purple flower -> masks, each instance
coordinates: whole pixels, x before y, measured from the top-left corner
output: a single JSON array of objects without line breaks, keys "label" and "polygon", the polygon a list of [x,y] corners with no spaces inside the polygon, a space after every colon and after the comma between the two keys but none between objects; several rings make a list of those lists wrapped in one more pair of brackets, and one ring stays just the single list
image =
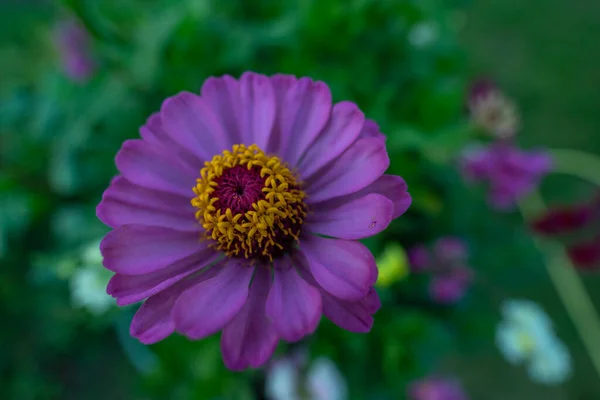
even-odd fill
[{"label": "purple flower", "polygon": [[450,270],[446,273],[435,275],[432,279],[429,288],[429,292],[432,299],[441,304],[452,304],[456,303],[462,299],[471,285],[473,279],[473,275],[470,269],[463,267],[457,267]]},{"label": "purple flower", "polygon": [[429,294],[432,299],[441,304],[454,304],[462,299],[471,285],[473,278],[473,273],[466,265],[468,258],[468,248],[465,242],[461,238],[450,236],[446,236],[436,240],[431,249],[424,245],[418,245],[409,250],[409,260],[411,265],[411,269],[415,272],[428,272],[432,275],[429,285]]},{"label": "purple flower", "polygon": [[468,400],[467,396],[458,382],[454,380],[451,380],[438,377],[429,377],[418,381],[410,385],[408,391],[409,400]]},{"label": "purple flower", "polygon": [[408,250],[407,254],[411,269],[414,272],[423,271],[429,269],[431,265],[431,256],[429,251],[426,246],[422,245],[418,245]]},{"label": "purple flower", "polygon": [[440,238],[434,243],[433,249],[436,259],[441,262],[452,263],[465,261],[468,256],[468,249],[466,244],[461,238],[449,236]]},{"label": "purple flower", "polygon": [[67,76],[73,80],[79,82],[87,81],[95,72],[96,68],[96,64],[91,53],[90,39],[88,33],[80,23],[74,19],[70,19],[62,22],[58,25],[56,33],[56,44],[59,51],[63,68]]},{"label": "purple flower", "polygon": [[355,104],[348,102],[332,103],[330,89],[322,82],[286,75],[265,76],[249,72],[237,80],[229,76],[207,79],[198,95],[186,91],[168,99],[140,130],[142,139],[125,141],[115,160],[121,175],[112,181],[96,211],[99,218],[113,229],[101,243],[104,267],[116,273],[106,289],[121,306],[145,300],[132,321],[130,333],[144,343],[155,343],[176,332],[197,340],[222,330],[221,345],[225,365],[235,370],[261,366],[270,358],[279,340],[294,342],[315,331],[322,314],[344,329],[354,332],[369,332],[380,303],[373,286],[378,276],[374,256],[357,240],[374,235],[407,210],[412,201],[403,178],[384,174],[389,162],[384,139],[367,131],[377,125],[367,120]]},{"label": "purple flower", "polygon": [[499,210],[506,210],[512,208],[518,200],[533,190],[539,182],[552,168],[552,161],[549,155],[543,151],[525,151],[521,150],[511,143],[506,141],[498,141],[486,147],[469,148],[463,155],[461,162],[461,167],[464,178],[471,182],[487,182],[489,186],[489,204]]}]

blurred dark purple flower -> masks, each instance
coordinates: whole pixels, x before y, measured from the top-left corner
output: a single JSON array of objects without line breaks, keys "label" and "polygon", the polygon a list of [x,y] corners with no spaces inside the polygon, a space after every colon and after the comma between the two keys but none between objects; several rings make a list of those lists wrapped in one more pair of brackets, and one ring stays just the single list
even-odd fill
[{"label": "blurred dark purple flower", "polygon": [[433,249],[436,259],[445,262],[460,262],[465,260],[468,256],[468,249],[466,244],[461,238],[449,236],[447,237],[442,237],[435,242]]},{"label": "blurred dark purple flower", "polygon": [[472,182],[486,182],[489,186],[489,202],[492,207],[499,210],[511,209],[519,199],[526,195],[536,187],[540,181],[552,168],[552,160],[548,153],[541,151],[524,151],[507,141],[498,141],[486,147],[469,148],[463,155],[461,161],[461,169],[465,180]]},{"label": "blurred dark purple flower", "polygon": [[469,108],[475,103],[483,98],[487,97],[490,93],[499,91],[496,85],[492,80],[486,78],[482,78],[474,81],[469,88],[468,101]]},{"label": "blurred dark purple flower", "polygon": [[432,274],[429,286],[429,293],[431,298],[435,301],[444,304],[452,304],[461,300],[464,296],[471,285],[473,278],[473,274],[471,270],[467,265],[468,255],[468,247],[464,240],[460,238],[451,236],[448,236],[437,239],[430,250],[426,245],[419,245],[412,248],[408,251],[408,256],[412,272],[428,272]]},{"label": "blurred dark purple flower", "polygon": [[468,400],[467,396],[460,385],[457,381],[438,377],[429,377],[413,383],[409,386],[408,393],[409,400]]},{"label": "blurred dark purple flower", "polygon": [[435,275],[432,279],[429,288],[429,292],[432,299],[441,304],[453,304],[459,301],[464,297],[472,282],[473,276],[472,272],[470,269],[463,267],[458,267],[450,270],[448,273]]},{"label": "blurred dark purple flower", "polygon": [[600,192],[591,201],[567,206],[554,207],[537,219],[531,225],[533,230],[537,233],[548,237],[559,238],[566,242],[567,253],[576,268],[583,270],[600,270]]},{"label": "blurred dark purple flower", "polygon": [[415,272],[426,270],[430,266],[431,258],[429,250],[423,245],[418,245],[408,250],[407,254],[411,270]]},{"label": "blurred dark purple flower", "polygon": [[600,235],[591,240],[571,246],[567,250],[568,256],[576,267],[581,270],[600,270]]},{"label": "blurred dark purple flower", "polygon": [[93,58],[91,50],[90,38],[88,33],[85,29],[77,20],[69,19],[59,23],[56,29],[56,44],[60,55],[61,61],[65,74],[74,81],[81,82],[87,81],[96,72],[96,64]]}]

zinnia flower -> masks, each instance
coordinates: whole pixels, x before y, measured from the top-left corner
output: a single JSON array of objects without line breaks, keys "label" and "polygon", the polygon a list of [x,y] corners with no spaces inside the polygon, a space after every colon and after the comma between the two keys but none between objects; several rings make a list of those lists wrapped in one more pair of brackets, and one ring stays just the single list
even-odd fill
[{"label": "zinnia flower", "polygon": [[87,80],[95,73],[96,67],[96,63],[92,56],[89,34],[81,24],[74,19],[70,19],[61,22],[57,27],[56,34],[56,44],[60,55],[63,68],[66,75],[73,80],[79,82],[83,82]]},{"label": "zinnia flower", "polygon": [[145,300],[131,323],[131,334],[146,344],[156,342],[176,332],[196,340],[221,331],[221,346],[225,365],[234,370],[260,366],[269,359],[280,339],[293,342],[315,331],[322,314],[344,329],[355,332],[368,332],[380,303],[373,286],[378,276],[373,255],[358,240],[385,230],[391,220],[403,214],[412,202],[403,178],[383,174],[390,163],[378,125],[365,117],[353,102],[332,103],[331,94],[325,83],[284,75],[270,77],[248,72],[238,80],[228,76],[207,79],[198,95],[186,91],[166,100],[157,114],[152,115],[141,129],[141,139],[125,141],[115,160],[121,175],[112,181],[96,211],[99,218],[113,229],[100,244],[105,267],[116,273],[106,289],[122,305]]},{"label": "zinnia flower", "polygon": [[532,223],[533,230],[542,235],[555,238],[565,239],[568,255],[575,267],[581,270],[596,270],[600,268],[600,195],[596,195],[593,200],[580,204],[558,207],[552,209]]},{"label": "zinnia flower", "polygon": [[289,358],[284,358],[274,361],[267,370],[265,375],[266,397],[271,400],[299,400],[303,399],[320,400],[344,400],[348,398],[348,389],[345,379],[333,361],[324,357],[319,357],[312,362],[307,369],[305,363]]},{"label": "zinnia flower", "polygon": [[522,300],[506,300],[502,307],[504,319],[498,326],[496,332],[496,344],[508,362],[515,365],[525,364],[530,378],[536,382],[549,385],[562,383],[571,376],[571,358],[567,348],[554,333],[550,319],[540,306],[530,301]]},{"label": "zinnia flower", "polygon": [[498,139],[506,139],[514,136],[519,128],[519,119],[516,106],[491,82],[487,80],[481,80],[474,83],[470,91],[468,107],[473,124]]},{"label": "zinnia flower", "polygon": [[414,272],[426,272],[432,274],[429,286],[429,294],[432,299],[441,304],[453,304],[461,300],[465,295],[472,283],[473,279],[473,274],[467,263],[469,254],[467,244],[461,239],[456,237],[448,236],[437,239],[433,245],[431,250],[425,245],[421,244],[414,247],[409,250],[409,261]]},{"label": "zinnia flower", "polygon": [[500,141],[491,144],[487,147],[476,147],[468,149],[463,155],[461,162],[463,175],[468,182],[488,182],[489,192],[488,198],[490,205],[499,210],[504,210],[512,208],[518,200],[536,188],[542,178],[551,170],[552,161],[549,155],[542,151],[523,151],[510,142]]},{"label": "zinnia flower", "polygon": [[460,385],[456,380],[439,377],[428,377],[411,384],[408,389],[408,396],[410,400],[468,400],[467,396]]}]

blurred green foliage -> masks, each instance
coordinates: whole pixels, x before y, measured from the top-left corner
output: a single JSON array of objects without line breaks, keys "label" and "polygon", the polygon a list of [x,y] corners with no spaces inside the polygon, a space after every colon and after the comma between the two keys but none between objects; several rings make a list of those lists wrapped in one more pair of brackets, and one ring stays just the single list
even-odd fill
[{"label": "blurred green foliage", "polygon": [[[175,336],[148,348],[128,336],[128,325],[135,309],[113,309],[101,316],[73,306],[68,282],[74,271],[83,267],[82,249],[108,231],[95,217],[95,208],[115,171],[113,159],[123,140],[138,136],[138,129],[165,98],[182,90],[197,91],[208,76],[226,74],[238,76],[247,69],[267,74],[288,73],[326,81],[336,100],[354,100],[369,118],[376,119],[386,134],[392,163],[389,172],[406,178],[414,201],[411,211],[379,236],[365,242],[378,255],[386,242],[395,241],[407,246],[448,233],[462,236],[472,243],[474,267],[496,287],[509,288],[514,294],[539,299],[547,279],[523,223],[517,215],[499,216],[489,211],[480,193],[467,191],[451,163],[472,134],[463,116],[467,66],[465,55],[456,38],[464,16],[460,0],[348,0],[260,1],[140,0],[101,1],[63,0],[55,4],[44,1],[0,4],[0,23],[7,29],[0,42],[0,240],[0,298],[4,327],[0,332],[0,385],[5,399],[259,399],[264,378],[259,370],[232,374],[222,365],[217,336],[197,343]],[[380,292],[383,303],[372,333],[364,336],[345,332],[324,320],[315,336],[307,340],[312,355],[329,355],[340,367],[349,383],[353,399],[403,399],[407,382],[433,372],[468,373],[449,369],[444,355],[458,352],[464,357],[474,356],[493,345],[493,328],[500,296],[484,287],[475,291],[458,307],[442,307],[428,300],[423,283],[414,276]],[[51,36],[56,22],[77,16],[93,37],[93,52],[100,66],[92,79],[84,84],[71,81],[61,69]],[[567,342],[575,341],[574,329],[567,324],[560,332]]]}]

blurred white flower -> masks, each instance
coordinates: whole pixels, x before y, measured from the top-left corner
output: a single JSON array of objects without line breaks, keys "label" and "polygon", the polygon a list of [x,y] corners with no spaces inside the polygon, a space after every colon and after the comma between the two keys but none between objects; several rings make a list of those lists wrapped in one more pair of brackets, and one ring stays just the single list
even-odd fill
[{"label": "blurred white flower", "polygon": [[563,383],[571,375],[571,359],[567,348],[554,333],[550,319],[540,306],[530,301],[522,300],[506,300],[502,306],[503,321],[498,324],[496,332],[496,342],[499,349],[509,363],[514,364],[526,364],[528,374],[533,381],[547,385]]},{"label": "blurred white flower", "polygon": [[478,97],[470,102],[471,119],[475,125],[489,132],[496,137],[502,139],[510,138],[518,131],[520,123],[518,112],[515,104],[503,94],[496,90],[490,90],[487,94]]},{"label": "blurred white flower", "polygon": [[102,258],[99,248],[99,242],[94,242],[83,250],[81,257],[82,264],[73,274],[70,279],[71,294],[72,302],[75,307],[85,308],[94,314],[99,315],[105,313],[108,309],[116,304],[114,299],[106,293],[106,287],[111,277],[111,272],[101,266]]},{"label": "blurred white flower", "polygon": [[348,391],[346,383],[343,377],[333,362],[329,359],[321,357],[315,360],[310,366],[305,376],[301,373],[302,365],[298,362],[290,358],[286,358],[274,361],[266,374],[266,396],[271,400],[299,400],[303,399],[318,400],[345,400],[348,396]]},{"label": "blurred white flower", "polygon": [[409,43],[415,47],[425,47],[433,43],[437,39],[438,35],[438,27],[435,22],[431,21],[425,21],[414,25],[408,34],[408,39]]},{"label": "blurred white flower", "polygon": [[345,400],[348,396],[346,382],[334,363],[329,359],[321,357],[315,360],[308,371],[307,378],[307,382],[308,390],[312,397],[310,398],[317,400]]}]

